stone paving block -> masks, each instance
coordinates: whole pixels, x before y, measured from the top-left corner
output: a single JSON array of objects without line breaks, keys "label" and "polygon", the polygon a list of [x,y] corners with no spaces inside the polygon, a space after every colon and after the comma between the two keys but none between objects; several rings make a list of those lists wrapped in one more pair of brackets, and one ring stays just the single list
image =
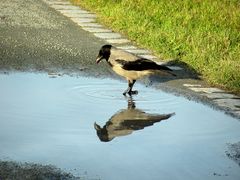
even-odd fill
[{"label": "stone paving block", "polygon": [[184,69],[178,66],[168,66],[170,69],[178,71],[182,70]]},{"label": "stone paving block", "polygon": [[49,1],[45,0],[45,2],[46,2],[50,5],[71,5],[71,3],[66,1]]},{"label": "stone paving block", "polygon": [[72,10],[70,9],[66,9],[58,10],[59,12],[63,14],[63,15],[67,13],[70,14],[70,13],[73,14],[79,14],[83,13],[84,14],[89,14],[87,13],[92,14],[90,12],[83,10],[79,8],[79,9]]},{"label": "stone paving block", "polygon": [[240,119],[240,111],[233,111],[232,113],[239,117]]},{"label": "stone paving block", "polygon": [[150,53],[150,51],[142,49],[125,49],[126,51],[134,54],[146,54]]},{"label": "stone paving block", "polygon": [[206,94],[205,94],[208,98],[213,99],[229,99],[238,98],[238,97],[232,94],[224,93],[208,93]]},{"label": "stone paving block", "polygon": [[71,18],[72,21],[76,23],[88,23],[95,22],[95,19],[91,18]]},{"label": "stone paving block", "polygon": [[166,65],[166,62],[162,61],[157,61],[156,63],[159,65]]},{"label": "stone paving block", "polygon": [[240,99],[214,99],[213,101],[218,105],[222,107],[228,108],[234,111],[240,111]]},{"label": "stone paving block", "polygon": [[86,27],[83,27],[83,29],[89,32],[113,32],[111,30],[102,28]]},{"label": "stone paving block", "polygon": [[199,84],[183,84],[183,86],[188,87],[201,87],[201,85]]},{"label": "stone paving block", "polygon": [[196,92],[211,93],[224,93],[225,91],[218,88],[204,88],[190,87],[192,88],[188,88]]},{"label": "stone paving block", "polygon": [[94,33],[95,36],[99,38],[106,39],[114,39],[121,38],[121,35],[118,33]]},{"label": "stone paving block", "polygon": [[132,45],[128,45],[124,46],[118,46],[116,47],[123,50],[132,49],[137,49],[137,47]]},{"label": "stone paving block", "polygon": [[66,16],[72,18],[96,18],[96,15],[95,14],[85,13],[74,13],[64,12],[66,13],[62,13]]},{"label": "stone paving block", "polygon": [[159,58],[153,55],[147,54],[144,55],[140,55],[140,57],[152,60],[155,59]]},{"label": "stone paving block", "polygon": [[96,27],[100,28],[103,27],[103,26],[97,23],[79,23],[81,22],[77,23],[79,26],[84,27]]},{"label": "stone paving block", "polygon": [[127,39],[121,39],[123,38],[119,39],[106,39],[107,42],[113,44],[121,44],[127,43],[131,42]]},{"label": "stone paving block", "polygon": [[51,7],[58,10],[80,10],[80,8],[76,6],[70,5],[66,5],[62,4],[64,5],[58,4],[52,4]]}]

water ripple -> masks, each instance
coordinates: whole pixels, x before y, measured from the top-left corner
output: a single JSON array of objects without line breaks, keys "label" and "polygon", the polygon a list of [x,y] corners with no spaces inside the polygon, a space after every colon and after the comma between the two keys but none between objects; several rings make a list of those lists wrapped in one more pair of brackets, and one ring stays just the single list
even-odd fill
[{"label": "water ripple", "polygon": [[[100,79],[93,81],[92,79],[90,82],[84,81],[81,83],[74,85],[74,87],[69,88],[69,92],[71,92],[75,99],[76,98],[81,98],[85,95],[85,98],[91,99],[93,101],[112,101],[117,102],[122,101],[127,98],[122,95],[122,94],[126,87],[127,87],[127,83],[120,81],[113,80],[107,79],[103,79],[99,80]],[[176,105],[180,103],[177,97],[168,94],[162,91],[147,87],[144,86],[139,84],[134,85],[134,89],[137,89],[139,93],[136,95],[132,96],[132,99],[136,102],[147,104],[157,105],[158,104],[163,104],[167,106],[171,106]]]}]

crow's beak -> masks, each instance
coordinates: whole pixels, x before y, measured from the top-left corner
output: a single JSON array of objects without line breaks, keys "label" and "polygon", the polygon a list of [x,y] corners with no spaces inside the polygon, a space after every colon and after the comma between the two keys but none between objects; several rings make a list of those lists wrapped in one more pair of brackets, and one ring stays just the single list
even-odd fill
[{"label": "crow's beak", "polygon": [[98,56],[96,60],[97,65],[103,58],[102,56]]},{"label": "crow's beak", "polygon": [[101,131],[101,128],[95,121],[94,126],[95,130],[99,131],[100,129]]}]

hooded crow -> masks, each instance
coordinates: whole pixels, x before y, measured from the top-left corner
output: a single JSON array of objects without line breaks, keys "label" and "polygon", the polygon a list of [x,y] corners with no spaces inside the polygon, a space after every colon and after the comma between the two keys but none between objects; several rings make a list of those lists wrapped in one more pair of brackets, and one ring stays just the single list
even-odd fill
[{"label": "hooded crow", "polygon": [[123,95],[129,94],[130,95],[139,93],[136,91],[132,90],[133,86],[137,79],[139,79],[145,76],[150,75],[156,73],[163,75],[168,75],[177,76],[170,71],[173,71],[169,68],[165,66],[161,65],[159,65],[153,61],[134,55],[123,50],[118,49],[115,47],[111,45],[106,45],[102,46],[97,57],[96,62],[98,64],[101,60],[105,59],[107,62],[111,67],[115,73],[126,78],[128,82],[128,88],[124,91]]},{"label": "hooded crow", "polygon": [[95,122],[94,127],[98,136],[100,140],[104,142],[108,142],[112,140],[117,137],[129,135],[135,131],[140,130],[153,125],[164,120],[166,120],[175,115],[175,113],[165,114],[153,114],[147,113],[140,109],[136,108],[135,103],[131,98],[128,101],[128,107],[117,112],[109,119],[103,127],[102,127]]}]

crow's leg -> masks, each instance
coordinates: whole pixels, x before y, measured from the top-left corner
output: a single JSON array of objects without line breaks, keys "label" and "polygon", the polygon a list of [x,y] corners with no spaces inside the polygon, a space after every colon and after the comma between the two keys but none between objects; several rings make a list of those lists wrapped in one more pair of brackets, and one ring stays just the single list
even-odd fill
[{"label": "crow's leg", "polygon": [[128,109],[135,109],[136,108],[135,103],[132,97],[133,96],[129,96],[128,98],[127,96],[128,105]]},{"label": "crow's leg", "polygon": [[123,94],[125,97],[128,92],[129,94],[129,92],[131,88],[130,89],[131,84],[129,80],[128,81],[128,87],[123,93]]},{"label": "crow's leg", "polygon": [[137,90],[133,91],[132,90],[133,86],[136,81],[137,80],[132,80],[131,82],[130,80],[131,86],[130,87],[130,91],[127,93],[130,95],[138,94],[138,91]]},{"label": "crow's leg", "polygon": [[124,91],[123,95],[125,96],[128,92],[129,95],[137,94],[139,92],[137,91],[132,91],[133,86],[136,81],[137,80],[128,80],[128,88]]}]

